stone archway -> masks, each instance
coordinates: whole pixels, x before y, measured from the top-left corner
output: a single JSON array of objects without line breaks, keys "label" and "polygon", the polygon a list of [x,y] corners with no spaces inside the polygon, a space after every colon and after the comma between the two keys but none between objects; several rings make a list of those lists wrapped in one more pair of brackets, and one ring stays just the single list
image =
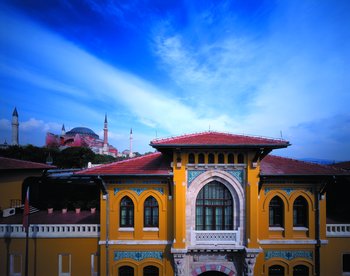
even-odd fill
[{"label": "stone archway", "polygon": [[195,204],[197,196],[199,192],[206,184],[216,181],[224,185],[229,191],[233,199],[233,220],[234,230],[239,232],[237,243],[237,245],[244,245],[245,223],[245,194],[243,185],[231,174],[223,170],[218,169],[216,170],[209,170],[202,173],[195,178],[188,187],[186,194],[186,239],[190,241],[189,245],[193,245],[193,231],[195,231],[195,214],[196,206]]},{"label": "stone archway", "polygon": [[217,271],[206,271],[208,272],[204,272],[199,275],[200,276],[227,276],[225,273]]},{"label": "stone archway", "polygon": [[227,267],[223,265],[204,265],[202,266],[197,268],[193,271],[191,275],[194,276],[215,276],[213,275],[220,276],[224,276],[228,275],[231,276],[235,275],[234,271]]}]

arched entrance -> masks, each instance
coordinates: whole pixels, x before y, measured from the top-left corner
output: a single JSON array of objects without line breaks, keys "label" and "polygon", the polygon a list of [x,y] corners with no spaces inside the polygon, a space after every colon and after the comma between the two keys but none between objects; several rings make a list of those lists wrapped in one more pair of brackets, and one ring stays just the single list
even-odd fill
[{"label": "arched entrance", "polygon": [[198,276],[227,276],[225,273],[217,271],[207,271],[202,273]]},{"label": "arched entrance", "polygon": [[228,276],[226,275],[232,276],[237,274],[231,269],[223,265],[219,265],[209,264],[207,265],[203,265],[199,267],[192,271],[192,276]]}]

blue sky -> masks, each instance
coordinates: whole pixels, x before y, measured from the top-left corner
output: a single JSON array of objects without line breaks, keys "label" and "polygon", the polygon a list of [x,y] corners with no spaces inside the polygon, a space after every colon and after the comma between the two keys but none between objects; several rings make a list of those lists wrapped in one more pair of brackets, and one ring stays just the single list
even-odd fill
[{"label": "blue sky", "polygon": [[150,150],[149,141],[155,138],[211,130],[279,138],[281,135],[293,145],[285,150],[277,150],[276,154],[296,158],[318,158],[342,161],[350,159],[350,82],[348,65],[350,61],[350,2],[326,0],[294,1],[161,1],[93,1],[44,0],[24,1],[3,1],[0,7],[0,141],[11,141],[11,114],[16,105],[19,115],[21,144],[44,145],[45,132],[59,133],[63,122],[67,130],[79,126],[89,127],[102,137],[104,114],[108,114],[109,128],[109,142],[120,150],[128,148],[129,130],[133,127],[135,151],[144,152]]}]

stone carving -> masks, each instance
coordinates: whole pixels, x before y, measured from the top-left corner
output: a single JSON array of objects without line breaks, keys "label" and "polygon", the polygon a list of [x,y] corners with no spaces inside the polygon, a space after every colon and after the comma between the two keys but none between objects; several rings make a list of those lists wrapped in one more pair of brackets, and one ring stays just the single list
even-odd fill
[{"label": "stone carving", "polygon": [[175,253],[174,255],[175,273],[176,276],[183,276],[187,275],[185,273],[185,254],[179,254]]}]

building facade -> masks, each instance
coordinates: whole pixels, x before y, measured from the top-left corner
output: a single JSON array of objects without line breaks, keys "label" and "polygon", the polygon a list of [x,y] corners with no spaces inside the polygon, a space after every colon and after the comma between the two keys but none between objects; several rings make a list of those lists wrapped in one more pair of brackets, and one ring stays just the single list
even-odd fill
[{"label": "building facade", "polygon": [[[69,243],[67,249],[51,245],[51,257],[47,256],[47,264],[52,263],[52,273],[60,275],[277,275],[346,275],[348,271],[347,261],[350,255],[350,224],[326,224],[326,192],[337,180],[349,177],[349,172],[338,169],[270,155],[271,151],[289,146],[288,141],[215,132],[205,132],[196,134],[154,140],[150,143],[157,151],[151,154],[75,172],[64,181],[95,183],[100,187],[100,213],[94,224],[82,224],[86,219],[79,220],[73,225],[68,225],[66,216],[63,230],[55,225],[49,234],[42,233],[39,226],[37,237],[49,235],[51,244],[58,238],[61,244]],[[2,237],[11,237],[11,225],[2,220],[0,224],[10,228]],[[84,274],[77,272],[76,267],[84,268]],[[38,219],[38,225],[45,225],[44,219]],[[84,245],[76,240],[91,240]],[[49,181],[63,181],[59,176]],[[10,255],[15,249],[7,246]],[[81,247],[85,249],[77,252],[74,248]],[[58,214],[56,224],[63,218]],[[3,242],[1,252],[6,256]],[[81,227],[72,231],[69,227]],[[22,247],[15,252],[24,252]],[[37,180],[45,182],[44,177]]]}]

